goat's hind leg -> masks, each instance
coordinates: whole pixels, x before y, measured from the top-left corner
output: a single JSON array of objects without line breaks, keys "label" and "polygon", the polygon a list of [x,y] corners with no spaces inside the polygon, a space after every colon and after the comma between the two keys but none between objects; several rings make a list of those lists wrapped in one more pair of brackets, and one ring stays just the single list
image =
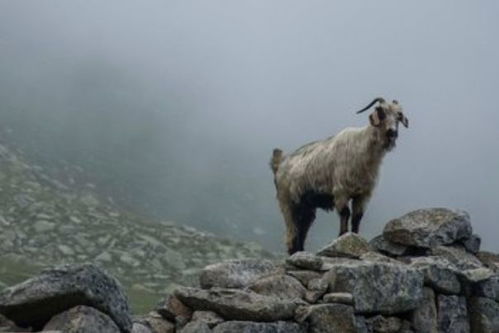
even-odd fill
[{"label": "goat's hind leg", "polygon": [[352,199],[352,232],[357,233],[359,233],[360,223],[362,219],[369,196],[359,196]]}]

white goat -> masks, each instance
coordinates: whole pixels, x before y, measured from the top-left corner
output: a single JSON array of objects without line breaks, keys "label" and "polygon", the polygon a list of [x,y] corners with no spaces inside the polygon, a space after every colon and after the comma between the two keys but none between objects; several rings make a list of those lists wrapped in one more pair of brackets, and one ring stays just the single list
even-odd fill
[{"label": "white goat", "polygon": [[357,113],[364,112],[377,103],[374,112],[369,116],[370,124],[361,128],[346,128],[335,136],[323,140],[310,143],[285,156],[280,149],[275,149],[270,163],[273,171],[278,200],[287,228],[286,242],[289,254],[303,250],[307,233],[315,217],[316,209],[332,210],[336,208],[341,220],[340,235],[347,232],[350,213],[349,202],[352,201],[352,231],[358,233],[361,219],[377,181],[378,171],[385,153],[394,148],[396,143],[399,121],[408,128],[408,120],[404,115],[398,102],[387,103],[383,98],[377,98]]}]

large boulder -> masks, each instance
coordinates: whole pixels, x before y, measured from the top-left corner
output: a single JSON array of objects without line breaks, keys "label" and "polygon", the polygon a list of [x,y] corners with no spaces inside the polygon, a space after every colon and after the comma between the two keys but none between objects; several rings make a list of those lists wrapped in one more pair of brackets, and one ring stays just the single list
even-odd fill
[{"label": "large boulder", "polygon": [[83,264],[79,265],[65,265],[44,271],[40,275],[5,290],[0,295],[0,313],[23,327],[31,326],[39,329],[54,316],[79,305],[85,305],[90,306],[109,316],[123,332],[130,332],[132,328],[132,321],[128,301],[119,282],[99,268],[91,264]]},{"label": "large boulder", "polygon": [[418,307],[423,296],[422,292],[424,279],[422,273],[417,270],[402,264],[398,265],[380,262],[360,262],[353,264],[342,264],[334,266],[323,278],[328,284],[328,288],[329,292],[347,292],[353,295],[356,313],[374,313],[391,314],[409,311]]},{"label": "large boulder", "polygon": [[469,301],[470,316],[471,332],[490,333],[495,333],[499,332],[499,303],[487,298],[473,297]]},{"label": "large boulder", "polygon": [[354,307],[342,304],[323,304],[319,305],[314,305],[307,307],[300,308],[297,314],[299,321],[307,323],[309,327],[307,332],[314,333],[343,332],[341,333],[357,333],[356,322],[353,309]]},{"label": "large boulder", "polygon": [[59,331],[67,333],[93,333],[97,332],[120,333],[120,330],[113,320],[108,316],[101,312],[91,307],[85,306],[78,306],[54,316],[44,327],[44,331]]},{"label": "large boulder", "polygon": [[274,273],[278,269],[270,260],[254,259],[245,259],[243,260],[229,260],[207,266],[202,270],[199,278],[201,288],[208,289],[213,287],[228,288],[243,288],[261,277]]},{"label": "large boulder", "polygon": [[443,294],[437,296],[437,313],[438,333],[470,333],[470,328],[466,300],[464,296],[448,295],[441,295]]},{"label": "large boulder", "polygon": [[248,289],[262,295],[275,297],[284,300],[300,300],[304,298],[307,291],[305,287],[296,279],[288,275],[281,274],[274,275],[262,278],[256,281],[249,286]]},{"label": "large boulder", "polygon": [[349,232],[339,237],[332,242],[328,245],[320,250],[317,254],[320,256],[333,257],[338,257],[359,258],[363,254],[371,250],[368,242],[362,237],[355,233]]},{"label": "large boulder", "polygon": [[431,255],[443,257],[453,264],[456,267],[460,270],[467,270],[479,268],[483,267],[483,265],[479,259],[472,254],[466,251],[463,247],[459,246],[437,246],[431,250]]},{"label": "large boulder", "polygon": [[371,240],[369,243],[372,248],[382,253],[392,256],[399,256],[403,255],[408,251],[408,247],[403,245],[391,242],[387,240],[382,236],[384,235],[379,235]]},{"label": "large boulder", "polygon": [[438,333],[437,320],[437,315],[435,295],[434,291],[430,288],[424,288],[423,293],[423,300],[418,308],[413,311],[412,316],[412,325],[417,332],[434,333]]},{"label": "large boulder", "polygon": [[270,321],[286,320],[292,318],[295,310],[298,304],[290,301],[285,301],[272,297],[260,295],[256,293],[233,289],[213,288],[209,290],[183,287],[176,290],[175,295],[186,305],[196,310],[213,311],[220,315],[226,320],[261,321],[265,322]]},{"label": "large boulder", "polygon": [[410,266],[422,272],[424,276],[425,285],[427,285],[435,289],[436,291],[448,294],[459,294],[461,290],[461,285],[457,273],[458,273],[457,268],[446,259],[442,257],[431,256],[429,257],[418,257],[410,259]]},{"label": "large boulder", "polygon": [[282,321],[271,323],[267,323],[244,321],[228,321],[219,325],[214,328],[213,333],[235,333],[233,332],[242,333],[303,333],[307,332],[305,328],[296,323],[290,322],[286,322]]},{"label": "large boulder", "polygon": [[472,236],[472,229],[469,214],[460,210],[452,210],[444,208],[430,208],[417,210],[392,220],[386,224],[383,234],[384,239],[394,243],[410,246],[425,248],[430,248],[438,246],[451,244],[457,241],[467,239]]}]

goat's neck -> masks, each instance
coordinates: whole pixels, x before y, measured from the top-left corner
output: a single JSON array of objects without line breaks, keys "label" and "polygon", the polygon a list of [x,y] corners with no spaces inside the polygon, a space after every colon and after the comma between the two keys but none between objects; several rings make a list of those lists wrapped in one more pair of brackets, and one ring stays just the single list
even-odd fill
[{"label": "goat's neck", "polygon": [[384,139],[382,131],[379,128],[369,125],[362,130],[366,132],[364,136],[366,139],[364,146],[365,151],[363,155],[364,156],[369,159],[369,164],[380,164],[383,158],[387,151],[384,147]]}]

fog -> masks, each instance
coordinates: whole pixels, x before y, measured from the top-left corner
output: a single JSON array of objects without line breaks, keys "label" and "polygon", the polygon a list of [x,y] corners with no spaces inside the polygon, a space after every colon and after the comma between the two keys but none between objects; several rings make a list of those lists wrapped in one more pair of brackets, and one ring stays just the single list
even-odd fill
[{"label": "fog", "polygon": [[[498,252],[499,143],[497,93],[499,85],[499,47],[497,42],[499,3],[491,0],[478,3],[467,1],[292,1],[288,0],[216,1],[6,1],[0,1],[0,128],[11,131],[11,137],[42,165],[65,162],[81,166],[97,189],[131,210],[163,220],[175,220],[226,237],[259,242],[270,250],[283,251],[284,225],[277,206],[272,176],[268,164],[274,146],[289,152],[305,143],[332,135],[345,127],[367,125],[367,114],[354,114],[376,96],[399,100],[410,120],[410,129],[402,129],[396,149],[385,157],[378,185],[361,226],[361,232],[369,237],[379,234],[387,221],[415,208],[443,206],[468,210],[476,232],[482,236],[484,248]],[[335,214],[320,214],[310,233],[306,248],[315,250],[338,234],[339,220]]]}]

